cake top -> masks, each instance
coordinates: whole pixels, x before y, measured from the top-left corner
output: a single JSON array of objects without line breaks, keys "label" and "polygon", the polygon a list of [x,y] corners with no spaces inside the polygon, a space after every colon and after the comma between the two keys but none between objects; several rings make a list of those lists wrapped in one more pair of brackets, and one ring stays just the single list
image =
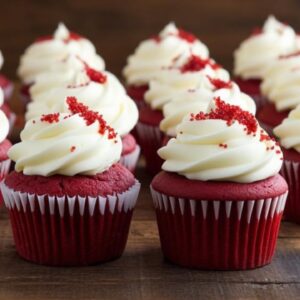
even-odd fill
[{"label": "cake top", "polygon": [[71,55],[77,55],[92,66],[102,69],[104,69],[104,61],[96,52],[94,45],[87,39],[75,33],[69,31],[61,22],[53,35],[52,35],[39,38],[25,50],[25,52],[21,57],[20,64],[17,73],[23,83],[30,84],[34,82],[37,76],[43,73],[51,71],[58,62],[58,64],[66,60]]},{"label": "cake top", "polygon": [[296,50],[297,45],[296,44],[296,32],[289,26],[276,20],[274,16],[269,16],[262,28],[254,31],[254,32],[249,38],[242,42],[238,49],[234,53],[234,74],[244,79],[259,79],[263,78],[267,69],[273,61],[281,55],[284,55]]},{"label": "cake top", "polygon": [[274,133],[279,139],[282,146],[287,149],[293,149],[300,153],[300,106],[299,104],[296,108],[289,113],[288,117],[283,120],[281,124],[274,128]]},{"label": "cake top", "polygon": [[122,136],[130,132],[137,122],[138,118],[138,111],[134,102],[126,93],[125,89],[114,75],[106,71],[95,70],[84,62],[84,68],[71,72],[70,76],[52,76],[48,75],[39,77],[36,82],[30,89],[30,93],[33,101],[27,106],[26,120],[29,120],[46,112],[55,112],[68,113],[68,108],[65,103],[65,98],[69,96],[75,96],[93,110],[101,113],[107,122]]},{"label": "cake top", "polygon": [[187,116],[192,111],[203,112],[207,112],[208,109],[212,109],[215,103],[214,99],[220,97],[225,102],[232,105],[236,105],[254,115],[256,111],[256,106],[254,100],[248,95],[240,91],[238,85],[231,81],[223,81],[219,79],[213,79],[208,76],[208,81],[212,84],[214,88],[213,90],[200,88],[195,90],[190,90],[180,93],[173,97],[173,99],[163,107],[163,111],[164,119],[161,121],[160,126],[161,130],[169,136],[176,136],[176,128],[186,115]]},{"label": "cake top", "polygon": [[81,103],[74,97],[67,97],[65,101],[68,108],[68,113],[53,113],[42,115],[27,122],[21,134],[21,142],[16,144],[9,150],[8,154],[11,159],[16,162],[15,169],[18,172],[22,172],[26,175],[33,175],[50,176],[56,174],[71,176],[78,174],[87,175],[94,175],[103,172],[120,160],[122,145],[121,140],[113,128],[109,126],[102,116],[85,105]]},{"label": "cake top", "polygon": [[219,65],[211,58],[204,58],[195,54],[191,54],[183,60],[174,60],[171,66],[162,70],[155,79],[151,80],[148,91],[145,94],[145,102],[149,104],[152,109],[162,110],[164,105],[173,100],[175,96],[184,91],[191,90],[195,90],[200,88],[214,90],[218,80],[221,82],[225,82],[229,81],[230,77],[229,73]]},{"label": "cake top", "polygon": [[163,170],[177,173],[184,176],[189,179],[207,181],[228,181],[246,183],[262,180],[275,175],[279,172],[282,164],[282,153],[278,144],[261,129],[257,121],[253,115],[237,106],[231,105],[226,103],[219,98],[215,98],[214,108],[207,112],[192,113],[187,117],[178,125],[176,138],[172,138],[165,147],[161,148],[158,153],[165,161],[162,167]]},{"label": "cake top", "polygon": [[128,57],[127,64],[123,71],[123,74],[128,85],[142,85],[149,84],[150,80],[154,79],[161,70],[161,69],[170,67],[174,60],[184,60],[192,53],[200,56],[204,58],[208,57],[209,52],[206,46],[192,34],[187,32],[184,30],[176,27],[175,23],[169,23],[159,34],[141,42],[132,55]]}]

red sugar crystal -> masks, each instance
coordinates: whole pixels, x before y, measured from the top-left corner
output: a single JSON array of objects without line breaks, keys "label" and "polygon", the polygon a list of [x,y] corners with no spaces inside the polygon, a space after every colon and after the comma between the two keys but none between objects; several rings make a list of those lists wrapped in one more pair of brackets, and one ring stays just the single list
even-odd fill
[{"label": "red sugar crystal", "polygon": [[233,105],[227,104],[218,97],[215,100],[216,105],[216,109],[209,113],[205,113],[201,112],[197,114],[191,114],[190,120],[193,121],[215,119],[225,120],[228,126],[232,125],[236,121],[245,126],[245,131],[247,131],[247,134],[255,134],[258,128],[258,124],[254,116],[250,112],[242,110],[240,107]]},{"label": "red sugar crystal", "polygon": [[230,81],[227,82],[217,78],[213,78],[209,76],[207,76],[212,85],[214,86],[216,90],[225,88],[229,89],[232,88],[232,82]]},{"label": "red sugar crystal", "polygon": [[117,135],[113,128],[109,126],[100,114],[91,110],[86,106],[83,104],[78,102],[76,98],[77,97],[67,97],[66,101],[69,109],[72,114],[77,114],[84,119],[87,125],[88,126],[92,124],[97,121],[98,121],[99,125],[99,133],[104,136],[105,132],[108,132],[108,138],[110,139],[114,139]]},{"label": "red sugar crystal", "polygon": [[90,80],[98,83],[103,84],[107,81],[107,76],[101,72],[89,67],[85,62],[85,67],[86,73],[90,79]]},{"label": "red sugar crystal", "polygon": [[73,146],[70,148],[70,152],[74,152],[76,148],[77,147]]},{"label": "red sugar crystal", "polygon": [[209,58],[205,59],[195,55],[191,55],[188,60],[186,64],[183,65],[180,69],[182,73],[189,72],[195,72],[199,71],[203,69],[208,65],[214,69],[214,70],[219,68],[221,67],[210,59]]},{"label": "red sugar crystal", "polygon": [[47,122],[51,124],[51,123],[55,123],[59,122],[59,115],[61,114],[57,113],[54,113],[50,114],[43,114],[40,120],[43,122]]},{"label": "red sugar crystal", "polygon": [[224,143],[220,143],[219,146],[220,147],[225,149],[229,146],[228,145]]}]

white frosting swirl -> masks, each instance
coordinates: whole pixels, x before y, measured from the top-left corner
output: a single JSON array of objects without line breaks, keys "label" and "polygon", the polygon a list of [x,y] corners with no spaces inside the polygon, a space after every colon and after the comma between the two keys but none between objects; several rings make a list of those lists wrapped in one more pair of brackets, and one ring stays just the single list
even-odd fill
[{"label": "white frosting swirl", "polygon": [[257,78],[258,79],[263,78],[266,70],[270,65],[278,56],[288,54],[296,49],[296,35],[294,30],[290,27],[276,20],[273,16],[269,16],[262,29],[262,32],[251,36],[243,42],[241,44],[234,54],[234,74],[245,79]]},{"label": "white frosting swirl", "polygon": [[[215,79],[219,79],[223,81],[228,81],[230,77],[229,73],[225,69],[221,68],[213,69],[208,63],[204,68],[198,71],[194,71],[182,72],[180,68],[174,68],[162,70],[157,78],[157,79],[151,81],[148,91],[145,94],[145,102],[149,104],[152,109],[162,110],[163,106],[174,99],[177,94],[189,90],[194,90],[202,88],[212,90],[215,88],[209,81],[208,76]],[[188,61],[185,61],[184,65]]]},{"label": "white frosting swirl", "polygon": [[192,53],[193,53],[202,57],[208,57],[209,53],[208,48],[202,43],[198,39],[192,42],[187,41],[179,36],[180,30],[176,27],[174,23],[170,23],[162,30],[158,36],[159,41],[157,41],[153,38],[148,39],[140,43],[133,55],[129,56],[127,64],[123,71],[123,74],[126,80],[127,84],[136,85],[140,85],[147,84],[159,74],[163,68],[171,66],[174,59],[183,60]]},{"label": "white frosting swirl", "polygon": [[264,96],[271,102],[275,105],[277,111],[291,110],[297,106],[300,102],[300,55],[292,55],[284,57],[277,60],[269,67],[267,71],[264,79],[261,85],[261,91]]},{"label": "white frosting swirl", "polygon": [[164,119],[160,122],[160,129],[169,136],[176,136],[176,128],[186,116],[193,112],[207,112],[214,108],[214,103],[213,99],[219,97],[225,102],[229,104],[238,106],[254,115],[256,111],[256,106],[254,100],[246,94],[241,92],[237,84],[231,82],[231,88],[223,88],[219,89],[214,92],[211,90],[202,88],[195,90],[183,92],[174,97],[172,101],[166,104],[163,108]]},{"label": "white frosting swirl", "polygon": [[[6,138],[9,132],[9,122],[6,116],[2,110],[0,110],[0,143],[4,141]],[[4,95],[2,90],[0,87],[0,106],[2,106],[4,99]]]},{"label": "white frosting swirl", "polygon": [[43,41],[38,41],[29,46],[21,57],[20,64],[17,72],[23,83],[30,84],[34,82],[39,74],[46,72],[54,68],[56,64],[62,62],[70,56],[68,55],[78,55],[85,61],[92,66],[97,67],[97,69],[104,69],[104,61],[96,52],[94,45],[86,38],[72,39],[66,41],[69,37],[70,33],[66,27],[61,23],[60,23],[52,38],[47,39]]},{"label": "white frosting swirl", "polygon": [[56,174],[71,176],[78,174],[89,175],[94,175],[98,173],[102,173],[115,163],[119,161],[121,155],[122,145],[119,135],[114,139],[108,139],[107,132],[103,135],[99,134],[99,123],[97,121],[88,126],[85,120],[77,114],[65,118],[69,114],[60,114],[58,122],[49,123],[41,120],[38,118],[27,122],[25,127],[21,134],[21,142],[16,144],[9,150],[8,154],[11,159],[16,162],[15,169],[18,173],[22,171],[25,175],[33,175],[50,176]]},{"label": "white frosting swirl", "polygon": [[40,77],[38,81],[31,87],[30,92],[33,101],[27,106],[26,121],[45,113],[62,112],[67,112],[68,108],[65,104],[65,100],[67,96],[74,96],[91,109],[98,112],[103,115],[104,119],[122,136],[130,132],[137,122],[138,118],[138,110],[133,100],[127,96],[125,89],[114,75],[108,72],[100,72],[108,78],[104,83],[95,82],[90,80],[85,71],[73,72],[68,81],[64,77],[60,84],[59,78],[49,78],[48,76]]},{"label": "white frosting swirl", "polygon": [[284,148],[289,149],[293,148],[294,149],[298,152],[300,153],[300,105],[298,105],[295,109],[290,112],[288,117],[284,119],[282,123],[278,126],[274,128],[274,134],[280,139],[280,143]]},{"label": "white frosting swirl", "polygon": [[[248,135],[244,130],[244,126],[235,121],[231,126],[227,125],[226,121],[218,119],[212,119],[197,121],[190,121],[188,116],[177,128],[177,137],[170,140],[167,145],[159,150],[158,153],[165,161],[162,167],[163,170],[177,173],[184,176],[189,179],[207,181],[228,181],[244,183],[249,183],[265,179],[278,173],[282,165],[280,148],[275,146],[274,141],[260,142],[260,128],[258,128],[255,136],[252,134]],[[266,150],[270,148],[274,146],[274,150]]]}]

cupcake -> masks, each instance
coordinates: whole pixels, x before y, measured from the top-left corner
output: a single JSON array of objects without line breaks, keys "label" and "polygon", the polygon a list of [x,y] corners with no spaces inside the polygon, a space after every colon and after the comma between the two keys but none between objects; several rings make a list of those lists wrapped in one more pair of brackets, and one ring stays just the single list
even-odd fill
[{"label": "cupcake", "polygon": [[64,112],[69,112],[64,99],[69,96],[74,96],[81,100],[82,102],[93,110],[102,114],[105,119],[117,132],[122,137],[123,147],[121,161],[129,170],[134,171],[139,157],[140,149],[133,136],[129,133],[136,124],[138,119],[138,111],[134,102],[126,93],[125,89],[114,75],[108,72],[101,72],[91,68],[85,63],[85,68],[76,72],[72,72],[72,76],[58,76],[45,74],[37,79],[35,84],[32,85],[30,89],[32,100],[27,107],[26,121],[45,113]]},{"label": "cupcake", "polygon": [[150,81],[149,89],[145,94],[145,101],[147,105],[140,109],[139,121],[137,127],[137,136],[146,160],[146,166],[149,172],[153,174],[160,170],[162,160],[158,157],[156,152],[161,146],[164,135],[160,130],[159,125],[163,118],[162,110],[165,105],[170,102],[182,92],[191,91],[202,88],[204,89],[213,90],[215,87],[209,79],[226,81],[230,79],[228,72],[215,63],[215,61],[209,58],[203,58],[194,54],[190,54],[185,60],[175,60],[170,68],[162,69],[156,79]]},{"label": "cupcake", "polygon": [[300,105],[290,112],[287,118],[285,118],[281,124],[274,129],[274,133],[279,139],[280,143],[282,147],[284,160],[283,165],[281,172],[282,176],[286,179],[289,187],[289,194],[287,200],[285,209],[284,214],[286,220],[295,222],[300,223],[300,189],[299,191],[300,183],[300,133]]},{"label": "cupcake", "polygon": [[162,167],[163,171],[152,180],[151,187],[158,225],[162,250],[166,259],[173,263],[186,267],[217,270],[242,270],[256,268],[270,263],[274,252],[277,236],[288,189],[286,181],[278,173],[282,164],[282,152],[276,144],[259,126],[254,116],[238,107],[227,104],[218,97],[212,104],[213,109],[208,113],[192,114],[183,120],[176,130],[177,136],[169,141],[167,145],[159,150],[159,154],[165,161]]},{"label": "cupcake", "polygon": [[[0,76],[0,88],[3,90],[4,96],[5,101],[7,101],[11,98],[13,91],[13,84],[5,75],[1,73]],[[2,68],[4,61],[4,60],[1,50],[0,52],[0,69]]]},{"label": "cupcake", "polygon": [[209,53],[208,48],[192,34],[176,27],[174,23],[169,23],[159,34],[141,42],[133,54],[128,57],[127,64],[124,69],[123,72],[127,86],[127,92],[137,103],[139,107],[144,105],[144,94],[147,90],[151,80],[156,78],[162,69],[170,67],[173,64],[174,60],[185,60],[191,52],[204,58],[208,57]]},{"label": "cupcake", "polygon": [[37,76],[43,73],[53,70],[60,70],[64,73],[69,70],[77,69],[78,65],[68,61],[70,56],[78,55],[84,61],[97,69],[104,70],[104,61],[96,52],[94,45],[87,39],[73,32],[70,32],[61,22],[53,35],[40,37],[32,44],[27,48],[21,58],[17,73],[23,85],[21,88],[21,99],[27,104],[30,99],[29,89],[31,84],[35,82]]},{"label": "cupcake", "polygon": [[2,184],[1,188],[10,218],[17,252],[22,258],[35,263],[56,266],[75,266],[88,265],[107,261],[120,257],[125,247],[133,210],[138,194],[140,185],[126,168],[117,163],[120,159],[122,148],[121,139],[99,114],[90,110],[82,104],[69,98],[65,101],[70,109],[68,113],[58,113],[43,115],[27,122],[25,127],[21,134],[21,142],[13,146],[9,152],[9,156],[16,162],[14,171],[10,173]]},{"label": "cupcake", "polygon": [[[10,141],[6,138],[9,132],[9,122],[6,116],[2,110],[0,110],[0,125],[1,123],[0,130],[0,182],[2,182],[8,173],[10,168],[11,161],[8,156],[8,150],[10,149],[11,145]],[[0,194],[0,205],[1,207],[3,201],[1,192]]]},{"label": "cupcake", "polygon": [[5,115],[8,120],[9,124],[9,133],[11,133],[15,123],[16,118],[16,114],[11,110],[9,105],[8,105],[7,101],[4,101],[5,97],[3,90],[0,87],[0,109]]},{"label": "cupcake", "polygon": [[266,75],[261,85],[262,94],[267,101],[263,107],[258,111],[258,119],[262,125],[268,132],[272,133],[274,127],[280,124],[288,115],[289,111],[297,107],[300,103],[299,89],[300,71],[300,52],[296,52],[291,54],[279,57],[269,68],[266,73]]},{"label": "cupcake", "polygon": [[276,20],[274,16],[269,16],[262,28],[255,29],[253,33],[249,38],[242,42],[238,49],[234,53],[234,75],[236,76],[235,80],[239,85],[242,91],[252,96],[256,101],[259,108],[264,102],[260,92],[260,84],[265,75],[265,73],[269,66],[281,55],[288,54],[296,49],[296,33],[291,27]]}]

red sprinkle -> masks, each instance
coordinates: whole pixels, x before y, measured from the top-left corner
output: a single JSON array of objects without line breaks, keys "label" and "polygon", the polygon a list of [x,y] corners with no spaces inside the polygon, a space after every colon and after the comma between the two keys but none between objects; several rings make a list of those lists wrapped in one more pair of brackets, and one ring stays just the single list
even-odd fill
[{"label": "red sprinkle", "polygon": [[70,152],[74,152],[76,148],[77,147],[73,146],[70,148]]},{"label": "red sprinkle", "polygon": [[209,76],[207,76],[212,85],[214,86],[216,90],[225,88],[229,89],[232,88],[232,81],[229,81],[227,82],[217,78],[213,78]]},{"label": "red sprinkle", "polygon": [[85,62],[85,67],[86,73],[90,79],[90,80],[98,83],[103,84],[107,81],[107,76],[101,72],[89,67]]},{"label": "red sprinkle", "polygon": [[81,103],[80,104],[76,98],[77,97],[67,97],[67,101],[68,107],[71,113],[73,114],[77,114],[84,119],[87,125],[88,126],[92,124],[97,121],[98,121],[99,125],[99,134],[104,135],[106,131],[107,133],[108,131],[108,139],[112,139],[116,138],[117,135],[113,128],[109,126],[100,114],[89,109],[88,107]]},{"label": "red sprinkle", "polygon": [[208,65],[214,69],[214,70],[220,68],[220,65],[217,64],[210,59],[209,58],[205,59],[195,55],[191,55],[188,60],[186,64],[183,65],[180,69],[182,73],[189,72],[195,72],[199,71],[203,69]]},{"label": "red sprinkle", "polygon": [[60,122],[59,121],[59,115],[61,114],[57,113],[54,113],[50,114],[43,114],[40,120],[43,122],[54,123]]},{"label": "red sprinkle", "polygon": [[258,128],[258,124],[254,116],[249,112],[243,110],[239,107],[234,105],[227,104],[218,97],[215,100],[216,105],[216,109],[208,113],[201,112],[197,114],[191,114],[190,120],[193,121],[215,119],[225,120],[228,126],[230,126],[236,121],[241,124],[245,126],[245,131],[247,131],[247,134],[255,134]]}]

